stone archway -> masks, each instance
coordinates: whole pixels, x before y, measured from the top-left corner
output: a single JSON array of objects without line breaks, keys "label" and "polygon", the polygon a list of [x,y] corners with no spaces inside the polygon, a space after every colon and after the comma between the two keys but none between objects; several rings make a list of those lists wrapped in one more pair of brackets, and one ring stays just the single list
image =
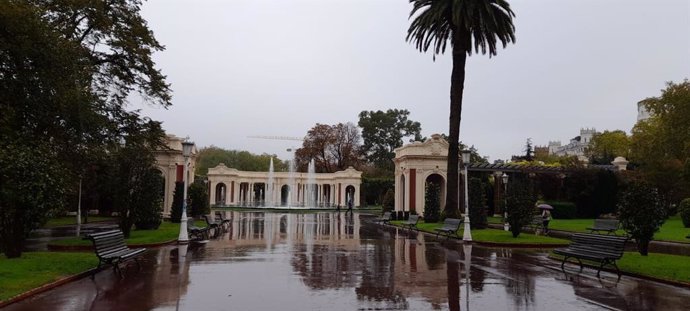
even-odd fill
[{"label": "stone archway", "polygon": [[215,200],[216,204],[222,205],[226,205],[226,200],[227,186],[223,183],[218,183],[216,186],[215,193],[216,195]]},{"label": "stone archway", "polygon": [[428,184],[433,183],[439,185],[439,193],[440,211],[443,211],[445,206],[446,192],[446,182],[445,178],[441,175],[436,173],[432,173],[427,176],[424,182],[425,182],[423,190],[424,192],[423,198],[426,198],[427,193],[426,192]]},{"label": "stone archway", "polygon": [[290,189],[289,185],[283,185],[280,190],[280,205],[283,206],[288,206],[290,201]]},{"label": "stone archway", "polygon": [[345,205],[348,206],[348,202],[350,202],[351,200],[353,207],[355,204],[355,187],[351,185],[348,185],[345,189]]}]

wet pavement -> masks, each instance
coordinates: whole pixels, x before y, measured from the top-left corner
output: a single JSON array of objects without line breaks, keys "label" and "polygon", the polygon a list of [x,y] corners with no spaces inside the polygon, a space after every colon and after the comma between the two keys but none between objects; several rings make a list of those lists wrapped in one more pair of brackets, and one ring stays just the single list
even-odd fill
[{"label": "wet pavement", "polygon": [[119,279],[110,269],[98,273],[93,281],[87,278],[60,287],[3,309],[8,311],[23,310],[483,310],[690,310],[690,290],[624,276],[619,282],[614,274],[602,273],[602,279],[596,279],[596,271],[586,268],[582,274],[575,266],[566,267],[567,273],[560,271],[560,263],[546,258],[547,251],[491,248],[466,245],[452,241],[439,243],[435,238],[413,232],[371,224],[367,215],[327,213],[288,214],[251,212],[226,212],[232,223],[227,232],[209,242],[152,249],[145,254],[142,271],[137,271],[136,265],[127,266],[124,279]]}]

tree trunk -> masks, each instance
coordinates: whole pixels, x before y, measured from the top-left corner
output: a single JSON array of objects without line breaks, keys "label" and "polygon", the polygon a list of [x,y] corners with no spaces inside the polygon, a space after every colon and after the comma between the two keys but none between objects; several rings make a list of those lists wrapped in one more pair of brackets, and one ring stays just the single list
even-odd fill
[{"label": "tree trunk", "polygon": [[643,256],[647,256],[648,254],[648,249],[650,241],[648,240],[641,239],[637,239],[638,250],[641,255]]},{"label": "tree trunk", "polygon": [[445,216],[451,218],[460,218],[458,196],[459,190],[458,173],[459,151],[459,136],[465,75],[465,67],[467,55],[462,43],[462,34],[454,31],[453,38],[453,66],[451,78],[450,105],[449,128],[448,140],[449,145],[447,163],[447,183],[445,212]]}]

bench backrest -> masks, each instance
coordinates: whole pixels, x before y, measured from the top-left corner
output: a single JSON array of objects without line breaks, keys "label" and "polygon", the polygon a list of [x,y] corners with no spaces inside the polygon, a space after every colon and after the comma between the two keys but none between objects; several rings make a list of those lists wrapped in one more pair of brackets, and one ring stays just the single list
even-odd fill
[{"label": "bench backrest", "polygon": [[208,226],[216,224],[215,222],[210,219],[210,215],[205,215],[203,216]]},{"label": "bench backrest", "polygon": [[613,229],[618,229],[619,223],[619,221],[615,219],[595,219],[594,222],[593,227],[595,228],[606,229],[615,230]]},{"label": "bench backrest", "polygon": [[461,219],[450,218],[446,218],[444,221],[443,227],[441,228],[448,229],[453,229],[458,230],[462,221]]},{"label": "bench backrest", "polygon": [[381,219],[386,220],[390,220],[391,218],[391,212],[384,212],[384,213]]},{"label": "bench backrest", "polygon": [[420,216],[418,215],[410,215],[408,219],[407,223],[416,224],[419,220]]},{"label": "bench backrest", "polygon": [[110,254],[120,251],[128,249],[125,243],[123,234],[121,230],[113,230],[90,234],[85,237],[93,242],[96,254],[99,257],[106,257]]},{"label": "bench backrest", "polygon": [[571,238],[572,242],[568,247],[569,249],[578,250],[585,252],[602,254],[614,258],[619,258],[623,255],[625,244],[628,239],[627,237],[582,233],[572,234]]},{"label": "bench backrest", "polygon": [[531,224],[535,224],[539,225],[543,224],[543,219],[541,215],[534,215],[532,219],[532,220]]}]

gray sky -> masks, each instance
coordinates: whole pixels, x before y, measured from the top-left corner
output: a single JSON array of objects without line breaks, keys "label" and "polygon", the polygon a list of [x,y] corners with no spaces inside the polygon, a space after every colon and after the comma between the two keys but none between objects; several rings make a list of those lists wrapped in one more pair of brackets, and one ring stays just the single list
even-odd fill
[{"label": "gray sky", "polygon": [[[167,110],[152,108],[134,101],[132,108],[143,108],[144,114],[163,122],[167,131],[178,136],[189,136],[199,147],[211,145],[260,153],[275,153],[284,160],[287,156],[286,148],[299,146],[301,142],[248,139],[250,135],[302,136],[317,123],[358,122],[358,113],[364,110],[409,109],[411,119],[421,123],[424,136],[447,132],[451,62],[449,52],[433,61],[431,54],[421,54],[405,41],[410,4],[404,0],[268,0],[210,1],[150,0],[143,5],[143,15],[166,51],[155,54],[155,60],[172,85],[174,106]],[[491,160],[507,158],[522,151],[526,138],[531,137],[535,145],[544,145],[550,140],[566,141],[579,134],[580,127],[594,127],[598,130],[631,129],[636,119],[636,102],[647,97],[659,95],[666,81],[679,81],[690,76],[690,0],[635,1],[629,0],[522,0],[509,2],[517,16],[515,20],[517,43],[499,51],[498,56],[474,55],[468,59],[460,137],[462,141],[474,145]]]}]

